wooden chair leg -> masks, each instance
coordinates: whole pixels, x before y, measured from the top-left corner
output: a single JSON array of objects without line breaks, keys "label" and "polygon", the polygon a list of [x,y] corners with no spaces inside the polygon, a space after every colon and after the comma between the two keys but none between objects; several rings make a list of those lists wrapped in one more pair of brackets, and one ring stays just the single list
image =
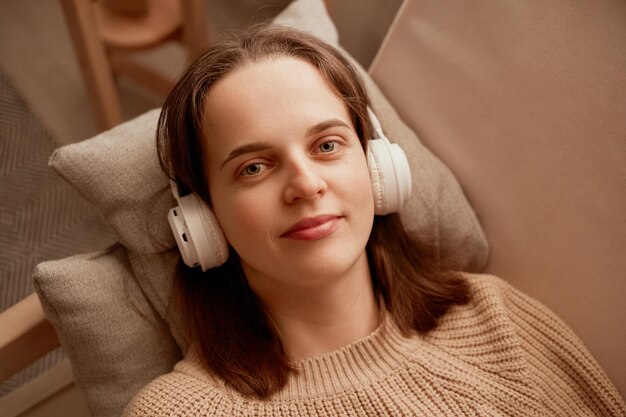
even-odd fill
[{"label": "wooden chair leg", "polygon": [[96,24],[91,8],[91,0],[60,0],[62,5],[70,33],[73,40],[80,64],[90,95],[91,100],[97,114],[100,127],[106,130],[122,122],[122,113],[110,61],[105,46],[99,37]]}]

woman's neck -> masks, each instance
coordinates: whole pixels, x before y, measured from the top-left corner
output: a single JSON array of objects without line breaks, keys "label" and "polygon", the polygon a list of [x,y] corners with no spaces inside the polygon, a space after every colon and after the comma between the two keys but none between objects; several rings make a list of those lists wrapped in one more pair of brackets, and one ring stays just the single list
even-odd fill
[{"label": "woman's neck", "polygon": [[287,285],[283,282],[270,281],[266,276],[262,280],[246,271],[251,287],[264,304],[278,331],[289,360],[293,361],[316,356],[336,350],[368,335],[376,329],[380,322],[379,306],[374,294],[368,262],[365,251],[352,268],[337,279],[327,280],[322,284],[315,286],[305,286]]}]

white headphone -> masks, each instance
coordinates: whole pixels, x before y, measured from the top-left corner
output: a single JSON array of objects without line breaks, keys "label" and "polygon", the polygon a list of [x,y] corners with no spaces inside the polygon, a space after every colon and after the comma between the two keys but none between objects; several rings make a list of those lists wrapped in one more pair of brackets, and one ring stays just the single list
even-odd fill
[{"label": "white headphone", "polygon": [[[223,264],[229,258],[228,245],[214,213],[200,197],[195,193],[180,197],[176,183],[170,180],[173,195],[179,205],[169,210],[168,220],[173,232],[184,263],[191,268],[200,265],[203,271]],[[401,147],[397,144],[392,144],[383,133],[381,124],[372,111],[368,106],[368,112],[374,128],[374,138],[368,141],[367,152],[367,161],[369,167],[376,215],[384,215],[400,211],[410,196],[412,188],[411,175],[407,158]]]}]

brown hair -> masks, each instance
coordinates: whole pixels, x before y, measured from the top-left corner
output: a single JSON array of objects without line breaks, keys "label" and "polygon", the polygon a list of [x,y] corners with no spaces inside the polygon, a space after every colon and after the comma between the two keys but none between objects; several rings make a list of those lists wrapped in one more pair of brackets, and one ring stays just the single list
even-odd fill
[{"label": "brown hair", "polygon": [[[157,127],[157,146],[161,166],[168,176],[176,181],[182,193],[196,192],[210,205],[208,183],[203,165],[203,102],[212,85],[240,66],[266,58],[285,56],[303,60],[315,66],[334,93],[346,103],[356,131],[365,151],[371,128],[367,113],[368,97],[357,72],[340,52],[315,37],[290,28],[263,25],[252,28],[237,41],[212,47],[193,62],[176,85],[164,104]],[[281,389],[287,381],[291,368],[276,330],[271,324],[261,302],[250,288],[241,267],[237,253],[231,248],[228,261],[223,265],[204,272],[186,267],[179,261],[176,307],[180,308],[189,325],[188,332],[193,344],[199,348],[209,370],[244,395],[265,398]],[[427,332],[436,327],[439,318],[453,305],[466,303],[469,298],[468,286],[458,274],[441,270],[436,250],[405,233],[397,213],[381,217],[376,215],[372,232],[366,248],[376,296],[383,300],[384,306],[400,329],[407,335],[412,331]]]}]

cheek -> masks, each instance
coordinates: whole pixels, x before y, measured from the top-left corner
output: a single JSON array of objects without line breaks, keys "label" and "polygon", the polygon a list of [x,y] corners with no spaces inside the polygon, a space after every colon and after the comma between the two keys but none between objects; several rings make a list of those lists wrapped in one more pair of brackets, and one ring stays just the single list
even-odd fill
[{"label": "cheek", "polygon": [[225,236],[228,241],[238,252],[245,247],[254,243],[258,239],[253,239],[253,237],[265,234],[270,219],[268,219],[264,204],[259,204],[264,198],[251,195],[239,195],[225,198],[218,201],[214,201],[214,209]]},{"label": "cheek", "polygon": [[351,179],[347,185],[346,189],[352,194],[354,199],[360,202],[365,213],[368,213],[371,207],[373,214],[373,208],[374,202],[371,184],[371,179],[368,166],[364,159],[359,159],[357,166],[359,168],[354,171],[353,175],[346,177]]},{"label": "cheek", "polygon": [[352,184],[353,196],[357,210],[357,221],[360,232],[359,233],[364,242],[368,241],[370,236],[373,224],[375,211],[373,194],[369,169],[366,162],[364,160],[359,171],[359,175],[355,175],[354,183]]}]

